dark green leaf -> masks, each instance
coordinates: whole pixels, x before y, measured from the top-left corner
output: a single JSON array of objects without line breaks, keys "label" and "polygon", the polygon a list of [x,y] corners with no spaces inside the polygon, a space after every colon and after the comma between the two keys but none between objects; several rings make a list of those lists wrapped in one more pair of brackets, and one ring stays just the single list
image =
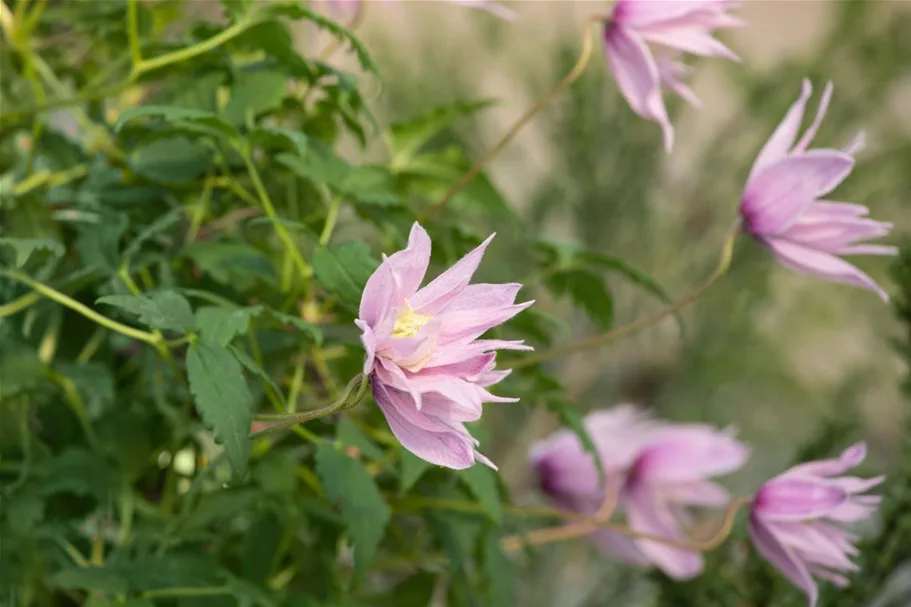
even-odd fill
[{"label": "dark green leaf", "polygon": [[502,510],[499,493],[498,478],[495,472],[487,466],[481,464],[459,471],[459,475],[484,508],[485,512],[492,521],[498,524],[502,522]]},{"label": "dark green leaf", "polygon": [[112,305],[137,316],[140,322],[145,324],[151,328],[187,332],[194,329],[195,323],[192,310],[188,301],[176,291],[165,290],[138,295],[116,295],[99,298],[96,303]]},{"label": "dark green leaf", "polygon": [[92,567],[64,569],[55,573],[50,580],[51,585],[60,588],[67,589],[109,593],[116,594],[125,593],[129,587],[128,581],[119,571],[98,567]]},{"label": "dark green leaf", "polygon": [[316,458],[316,468],[327,494],[331,500],[341,507],[344,520],[354,546],[356,575],[362,579],[373,559],[390,518],[390,512],[374,480],[360,462],[355,460],[328,443],[321,443],[317,445]]},{"label": "dark green leaf", "polygon": [[227,346],[235,337],[246,333],[252,319],[264,311],[262,306],[256,306],[244,308],[228,308],[208,306],[197,309],[195,315],[196,325],[200,332],[201,337],[222,346]]},{"label": "dark green leaf", "polygon": [[504,553],[500,543],[500,538],[495,528],[490,530],[485,534],[482,550],[482,556],[485,575],[487,582],[487,589],[491,607],[513,607],[516,603],[516,568],[511,559]]},{"label": "dark green leaf", "polygon": [[337,426],[336,431],[336,440],[345,445],[354,446],[368,458],[388,465],[388,459],[383,451],[357,428],[355,424],[346,417],[343,417]]},{"label": "dark green leaf", "polygon": [[250,131],[249,136],[250,140],[256,144],[262,146],[294,151],[297,157],[302,157],[306,155],[309,148],[309,140],[306,135],[300,132],[267,125],[261,125]]},{"label": "dark green leaf", "polygon": [[339,295],[345,302],[355,305],[359,303],[362,291],[367,280],[378,265],[370,253],[370,248],[362,241],[350,241],[330,248],[320,248],[315,251],[312,261],[316,279],[327,291]]},{"label": "dark green leaf", "polygon": [[321,345],[323,340],[323,334],[320,328],[305,321],[299,317],[279,312],[273,309],[269,309],[268,313],[282,325],[292,325],[302,332],[306,333],[310,341],[317,345]]},{"label": "dark green leaf", "polygon": [[327,185],[331,188],[337,190],[341,188],[352,169],[348,163],[338,156],[328,147],[312,140],[305,155],[301,156],[286,153],[277,155],[276,160],[298,176],[317,185]]},{"label": "dark green leaf", "polygon": [[231,352],[221,345],[202,339],[188,349],[186,363],[190,389],[193,394],[197,409],[206,425],[213,429],[216,439],[224,445],[230,462],[237,478],[242,477],[246,470],[249,453],[248,436],[252,420],[252,408],[253,400],[244,378],[241,366]]},{"label": "dark green leaf", "polygon": [[577,306],[583,309],[602,331],[609,330],[613,323],[613,300],[605,285],[604,281],[598,274],[582,269],[571,269],[563,271],[556,272],[547,277],[546,282],[558,295],[568,295]]},{"label": "dark green leaf", "polygon": [[190,181],[202,177],[212,166],[211,153],[209,149],[182,136],[157,139],[146,145],[135,149],[129,158],[129,164],[136,173],[154,181],[169,183]]},{"label": "dark green leaf", "polygon": [[14,249],[15,255],[15,265],[18,267],[23,267],[34,253],[42,250],[47,251],[55,257],[63,256],[64,250],[61,244],[52,240],[45,238],[10,238],[4,237],[0,239],[0,246],[5,245]]},{"label": "dark green leaf", "polygon": [[236,137],[237,133],[236,129],[230,124],[213,112],[197,109],[173,106],[145,105],[128,109],[121,113],[114,125],[114,131],[118,132],[129,122],[142,118],[157,118],[166,123],[177,125],[190,125],[199,127],[206,132],[228,138]]},{"label": "dark green leaf", "polygon": [[263,281],[274,282],[276,278],[275,269],[268,257],[257,249],[245,243],[230,241],[205,241],[192,244],[183,250],[183,255],[197,263],[203,271],[210,275],[212,279],[222,284],[231,286],[241,291],[245,291],[261,285]]},{"label": "dark green leaf", "polygon": [[426,471],[431,467],[430,463],[414,455],[403,447],[400,451],[400,487],[399,491],[401,495],[406,494]]},{"label": "dark green leaf", "polygon": [[122,255],[122,263],[127,264],[141,249],[143,244],[147,241],[163,232],[182,219],[185,213],[183,209],[179,207],[175,207],[155,220],[133,238],[130,241],[124,249]]}]

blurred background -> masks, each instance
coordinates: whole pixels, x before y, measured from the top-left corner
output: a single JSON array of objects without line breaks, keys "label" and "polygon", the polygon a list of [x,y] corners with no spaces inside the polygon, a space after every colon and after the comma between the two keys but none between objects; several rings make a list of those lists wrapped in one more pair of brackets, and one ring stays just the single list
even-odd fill
[{"label": "blurred background", "polygon": [[[725,232],[736,215],[739,195],[755,155],[797,97],[803,76],[812,79],[816,90],[807,112],[813,112],[826,79],[835,82],[834,98],[815,145],[840,148],[861,128],[869,137],[854,172],[832,199],[869,205],[872,217],[895,222],[894,243],[911,227],[911,2],[899,1],[747,1],[738,13],[749,25],[720,36],[744,61],[692,59],[691,84],[704,103],[700,111],[666,95],[678,139],[672,155],[662,153],[659,126],[639,118],[625,105],[598,52],[581,79],[536,118],[490,166],[489,175],[511,204],[532,219],[539,232],[623,256],[653,276],[675,297],[702,281],[715,268]],[[581,411],[632,401],[670,420],[734,425],[755,450],[750,466],[727,483],[743,493],[790,464],[796,449],[833,417],[852,423],[851,440],[866,438],[871,444],[871,470],[894,464],[907,408],[899,389],[904,367],[889,342],[899,330],[890,308],[870,293],[798,275],[777,265],[764,249],[739,239],[730,273],[684,313],[685,334],[672,319],[600,351],[575,355],[555,365]],[[516,23],[504,23],[484,13],[440,2],[367,3],[359,33],[379,63],[384,79],[376,107],[382,123],[410,118],[429,107],[466,99],[495,99],[495,106],[459,123],[453,136],[480,156],[532,102],[570,70],[580,50],[581,25],[588,14],[608,9],[607,2],[522,1],[505,3],[520,15]],[[655,598],[649,585],[577,542],[536,551],[532,564],[523,568],[521,606],[559,606],[648,604]],[[558,425],[545,408],[489,404],[485,416],[488,451],[520,503],[540,501],[526,464],[527,448]],[[626,282],[611,283],[618,325],[659,305]],[[540,308],[569,320],[574,337],[598,331],[580,314],[561,301],[539,301]],[[522,262],[502,241],[489,252],[482,271],[491,275]],[[889,289],[888,263],[881,258],[858,259],[859,265]]]}]

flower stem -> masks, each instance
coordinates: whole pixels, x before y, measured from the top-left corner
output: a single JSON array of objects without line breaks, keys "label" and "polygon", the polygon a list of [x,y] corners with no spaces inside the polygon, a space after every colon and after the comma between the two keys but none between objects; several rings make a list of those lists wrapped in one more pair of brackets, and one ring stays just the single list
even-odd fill
[{"label": "flower stem", "polygon": [[57,291],[18,272],[0,269],[0,275],[5,276],[13,280],[23,283],[42,295],[53,301],[71,309],[92,321],[111,330],[154,346],[158,348],[161,344],[160,338],[148,332],[133,328],[108,318],[98,313],[79,302]]},{"label": "flower stem", "polygon": [[593,15],[588,18],[584,25],[582,43],[582,49],[575,65],[565,77],[536,101],[523,115],[519,117],[499,140],[490,148],[481,157],[460,179],[455,182],[439,201],[427,208],[419,217],[418,222],[428,221],[434,217],[485,168],[488,163],[506,147],[520,130],[535,116],[555,98],[580,77],[590,60],[594,46],[590,30],[591,24],[603,22],[606,18],[602,15]]},{"label": "flower stem", "polygon": [[650,315],[607,332],[572,342],[568,344],[547,350],[535,355],[523,358],[512,365],[513,369],[525,367],[569,355],[574,353],[599,347],[607,343],[630,335],[656,324],[668,316],[677,312],[700,297],[711,286],[727,272],[731,262],[734,242],[740,231],[740,223],[738,219],[730,228],[724,242],[719,263],[715,270],[705,281],[673,303]]},{"label": "flower stem", "polygon": [[326,407],[305,411],[284,417],[264,430],[250,434],[249,439],[256,439],[268,434],[341,411],[352,407],[359,403],[364,397],[369,381],[364,375],[359,373],[347,385],[338,399]]},{"label": "flower stem", "polygon": [[319,239],[319,245],[326,246],[329,242],[337,221],[338,214],[342,201],[342,197],[339,193],[330,198],[330,204],[325,224]]}]

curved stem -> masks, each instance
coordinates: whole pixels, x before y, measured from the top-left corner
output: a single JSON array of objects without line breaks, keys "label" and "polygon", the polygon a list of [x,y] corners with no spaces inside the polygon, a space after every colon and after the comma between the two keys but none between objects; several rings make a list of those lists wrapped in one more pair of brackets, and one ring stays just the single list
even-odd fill
[{"label": "curved stem", "polygon": [[249,435],[249,439],[256,439],[265,435],[300,424],[317,418],[326,416],[354,406],[362,399],[366,391],[366,387],[370,380],[359,373],[347,385],[339,398],[331,404],[322,408],[306,411],[284,417],[279,421],[262,430]]},{"label": "curved stem", "polygon": [[484,169],[488,162],[498,154],[532,118],[536,115],[554,99],[581,76],[591,58],[594,44],[589,29],[592,24],[602,22],[607,18],[601,15],[593,15],[586,20],[583,31],[582,49],[575,65],[565,77],[541,97],[520,117],[492,147],[488,149],[478,161],[457,181],[450,188],[439,201],[430,206],[419,216],[418,221],[422,222],[433,218]]},{"label": "curved stem", "polygon": [[149,344],[158,348],[161,344],[161,340],[151,333],[133,328],[108,318],[98,313],[79,302],[57,291],[18,272],[0,269],[0,275],[5,276],[13,280],[23,283],[42,295],[53,301],[71,309],[92,321],[113,331]]},{"label": "curved stem", "polygon": [[734,242],[740,230],[740,221],[738,220],[730,227],[724,242],[719,263],[715,270],[705,281],[670,305],[652,314],[607,332],[592,336],[527,357],[517,361],[512,365],[513,369],[520,368],[543,362],[578,352],[599,347],[607,343],[627,336],[649,327],[680,310],[700,297],[712,285],[727,272],[731,261]]}]

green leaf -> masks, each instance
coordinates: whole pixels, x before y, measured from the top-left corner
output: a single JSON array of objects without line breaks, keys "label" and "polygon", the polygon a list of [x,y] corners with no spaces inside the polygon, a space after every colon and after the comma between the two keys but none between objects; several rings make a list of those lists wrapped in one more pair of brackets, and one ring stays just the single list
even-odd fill
[{"label": "green leaf", "polygon": [[359,430],[355,424],[347,417],[343,417],[338,424],[336,430],[336,440],[346,445],[354,446],[364,454],[369,459],[383,463],[388,466],[388,459],[384,451],[381,449]]},{"label": "green leaf", "polygon": [[355,460],[328,443],[319,443],[316,448],[316,468],[327,494],[332,501],[341,507],[345,524],[354,546],[355,573],[358,578],[362,579],[374,557],[391,516],[390,511],[375,482],[361,462]]},{"label": "green leaf", "polygon": [[220,345],[201,338],[187,352],[186,365],[190,387],[199,413],[207,427],[213,429],[215,438],[224,445],[236,478],[242,477],[246,470],[249,454],[248,436],[252,420],[252,410],[253,400],[246,383],[241,366],[229,350]]},{"label": "green leaf", "polygon": [[583,309],[602,331],[609,330],[613,323],[613,300],[605,285],[604,280],[597,274],[584,269],[570,269],[563,271],[555,272],[547,277],[545,283],[558,295],[568,295],[575,305]]},{"label": "green leaf", "polygon": [[222,346],[227,346],[235,337],[246,333],[252,319],[262,313],[264,308],[259,305],[251,307],[230,309],[222,307],[208,306],[197,309],[195,315],[195,321],[200,333],[201,337]]},{"label": "green leaf", "polygon": [[362,292],[367,280],[378,265],[371,255],[368,245],[361,241],[349,241],[330,248],[318,248],[313,255],[312,262],[316,279],[327,291],[337,294],[347,303],[354,305],[359,303]]},{"label": "green leaf", "polygon": [[495,472],[486,465],[477,465],[458,471],[459,475],[484,508],[485,512],[494,523],[498,524],[502,523],[502,511],[498,483],[498,478]]},{"label": "green leaf", "polygon": [[512,560],[504,553],[500,544],[500,536],[492,529],[485,534],[482,549],[482,558],[485,575],[487,582],[487,593],[489,597],[491,607],[511,607],[516,604],[516,569]]},{"label": "green leaf", "polygon": [[247,116],[253,117],[280,107],[287,85],[288,78],[286,74],[272,70],[257,70],[239,72],[233,85],[230,99],[221,114],[222,118],[227,122],[232,124],[241,125],[245,123]]},{"label": "green leaf", "polygon": [[264,282],[274,283],[276,279],[275,269],[268,256],[246,243],[224,240],[222,241],[206,241],[194,243],[183,250],[182,254],[197,263],[203,271],[220,284],[227,285],[242,291],[253,289]]},{"label": "green leaf", "polygon": [[317,345],[321,345],[323,341],[323,334],[320,328],[309,323],[298,317],[277,311],[269,308],[268,312],[280,325],[291,325],[303,332],[306,333],[310,341]]},{"label": "green leaf", "polygon": [[65,253],[62,244],[46,238],[10,238],[4,237],[0,239],[0,246],[5,245],[13,248],[15,255],[15,265],[20,268],[24,266],[32,255],[36,252],[42,250],[47,251],[55,257],[60,257]]},{"label": "green leaf", "polygon": [[144,105],[127,109],[120,114],[113,128],[115,133],[119,133],[127,123],[142,118],[157,118],[166,123],[178,126],[187,125],[197,127],[197,131],[227,138],[233,138],[237,136],[237,131],[232,125],[221,118],[213,112],[197,109],[173,106]]},{"label": "green leaf", "polygon": [[452,127],[458,119],[472,115],[492,105],[493,100],[479,100],[475,101],[460,101],[453,104],[435,108],[409,121],[396,123],[391,126],[389,136],[390,145],[393,151],[393,158],[392,165],[396,167],[403,167],[407,166],[420,149],[436,135]]},{"label": "green leaf", "polygon": [[275,380],[243,350],[234,346],[229,346],[229,349],[234,355],[243,367],[263,380],[273,389],[276,394],[281,394],[282,392]]},{"label": "green leaf", "polygon": [[377,67],[364,46],[347,29],[325,17],[308,9],[296,2],[292,3],[278,2],[273,1],[267,4],[259,13],[259,17],[264,19],[268,17],[285,17],[293,19],[305,19],[330,32],[337,38],[349,44],[354,52],[362,69],[372,74],[378,74]]},{"label": "green leaf", "polygon": [[430,463],[416,456],[406,449],[402,448],[400,451],[400,476],[399,493],[404,496],[414,485],[424,473],[431,467]]},{"label": "green leaf", "polygon": [[302,157],[307,153],[309,146],[309,140],[307,136],[300,132],[267,125],[260,125],[250,131],[248,137],[255,144],[267,147],[272,147],[294,151],[298,157]]},{"label": "green leaf", "polygon": [[50,577],[50,584],[55,587],[72,590],[82,590],[96,592],[104,592],[114,594],[121,594],[127,592],[129,585],[128,581],[120,572],[107,568],[93,567],[63,569]]},{"label": "green leaf", "polygon": [[280,154],[276,157],[277,161],[298,176],[317,185],[326,185],[333,189],[337,190],[341,188],[352,169],[348,163],[337,155],[328,147],[316,141],[311,141],[305,155],[301,156],[286,153]]},{"label": "green leaf", "polygon": [[164,290],[138,295],[119,295],[107,296],[99,298],[96,303],[115,306],[138,317],[139,321],[154,329],[171,330],[181,332],[188,332],[194,330],[195,324],[192,310],[188,301],[180,294],[171,290]]},{"label": "green leaf", "polygon": [[130,261],[141,249],[144,243],[161,233],[180,221],[184,216],[185,210],[180,207],[176,207],[162,215],[131,239],[123,251],[122,256],[122,264],[127,265]]},{"label": "green leaf", "polygon": [[130,166],[137,174],[152,180],[165,183],[184,182],[201,178],[212,166],[211,153],[209,149],[183,136],[175,136],[152,140],[149,144],[136,148],[130,155],[128,161]]},{"label": "green leaf", "polygon": [[353,168],[346,176],[338,188],[340,192],[355,199],[359,202],[370,205],[387,206],[395,205],[400,203],[399,197],[395,190],[394,175],[385,167],[364,165]]}]

